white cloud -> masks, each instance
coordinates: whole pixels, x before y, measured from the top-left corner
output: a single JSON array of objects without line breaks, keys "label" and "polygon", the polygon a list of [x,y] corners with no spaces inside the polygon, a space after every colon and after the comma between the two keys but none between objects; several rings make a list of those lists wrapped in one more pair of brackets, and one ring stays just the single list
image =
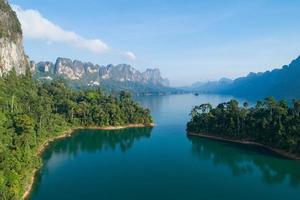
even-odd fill
[{"label": "white cloud", "polygon": [[[65,30],[59,26],[47,19],[42,16],[37,10],[29,9],[25,10],[21,8],[21,7],[17,5],[13,5],[12,8],[16,12],[20,22],[22,26],[23,33],[25,38],[31,39],[35,39],[46,40],[49,45],[53,42],[58,42],[65,43],[69,45],[84,49],[94,53],[103,53],[109,49],[107,45],[99,39],[88,39],[82,36],[81,36],[74,32]],[[135,56],[130,55],[135,59]]]},{"label": "white cloud", "polygon": [[126,58],[132,61],[136,60],[136,56],[133,52],[127,51],[129,52],[125,52],[125,56],[128,57]]}]

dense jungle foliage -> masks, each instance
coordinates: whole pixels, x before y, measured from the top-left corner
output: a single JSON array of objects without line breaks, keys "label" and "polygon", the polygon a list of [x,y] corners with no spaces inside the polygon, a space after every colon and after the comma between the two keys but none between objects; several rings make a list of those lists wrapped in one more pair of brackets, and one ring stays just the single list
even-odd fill
[{"label": "dense jungle foliage", "polygon": [[142,124],[149,125],[152,121],[149,109],[144,109],[132,100],[130,94],[122,91],[118,97],[104,94],[99,89],[80,91],[71,89],[65,86],[64,82],[56,81],[49,83],[44,83],[33,81],[30,72],[22,76],[17,76],[15,70],[9,74],[0,78],[0,178],[0,199],[21,199],[34,170],[40,167],[42,161],[37,154],[39,148],[47,139],[52,138],[71,128],[82,126],[113,126],[133,124]]},{"label": "dense jungle foliage", "polygon": [[11,8],[9,4],[4,0],[0,0],[0,38],[7,38],[11,40],[11,41],[15,41],[22,36],[22,31],[20,23],[18,19],[17,18],[16,14]]},{"label": "dense jungle foliage", "polygon": [[188,132],[209,134],[229,138],[246,140],[258,142],[275,148],[282,149],[289,152],[296,153],[300,153],[300,100],[294,100],[291,108],[285,100],[277,101],[272,97],[268,97],[263,101],[258,101],[255,107],[249,107],[247,102],[240,108],[238,101],[232,100],[226,103],[219,104],[215,109],[209,104],[203,104],[193,108],[190,114],[192,118],[190,122],[188,122],[187,127]]}]

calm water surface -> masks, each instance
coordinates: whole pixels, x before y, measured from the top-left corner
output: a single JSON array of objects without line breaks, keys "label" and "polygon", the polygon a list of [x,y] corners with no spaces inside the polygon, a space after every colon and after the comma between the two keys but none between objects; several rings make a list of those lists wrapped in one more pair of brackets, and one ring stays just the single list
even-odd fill
[{"label": "calm water surface", "polygon": [[210,95],[172,95],[170,96],[142,97],[136,98],[142,105],[151,109],[157,126],[153,128],[130,129],[114,131],[103,131],[87,130],[79,131],[71,137],[58,141],[52,145],[43,155],[44,165],[41,170],[31,196],[31,200],[72,200],[95,199],[113,200],[170,199],[174,200],[185,199],[217,199],[244,200],[262,199],[267,200],[300,199],[300,162],[284,159],[269,152],[257,148],[193,137],[188,137],[185,132],[185,125],[189,118],[188,114],[193,105],[209,102],[215,104],[231,99],[229,97]]}]

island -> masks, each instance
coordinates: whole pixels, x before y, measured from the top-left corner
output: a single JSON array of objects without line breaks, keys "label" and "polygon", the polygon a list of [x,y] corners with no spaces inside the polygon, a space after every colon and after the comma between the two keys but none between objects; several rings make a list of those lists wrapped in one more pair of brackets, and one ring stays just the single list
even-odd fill
[{"label": "island", "polygon": [[257,101],[256,105],[250,107],[246,101],[241,107],[238,101],[233,99],[228,102],[219,104],[217,107],[213,108],[211,104],[202,104],[193,108],[190,114],[192,119],[187,124],[187,131],[189,135],[199,136],[219,140],[260,146],[275,152],[285,157],[293,159],[300,159],[300,100],[293,100],[291,107],[285,100],[276,101],[273,97],[268,97],[261,101]]}]

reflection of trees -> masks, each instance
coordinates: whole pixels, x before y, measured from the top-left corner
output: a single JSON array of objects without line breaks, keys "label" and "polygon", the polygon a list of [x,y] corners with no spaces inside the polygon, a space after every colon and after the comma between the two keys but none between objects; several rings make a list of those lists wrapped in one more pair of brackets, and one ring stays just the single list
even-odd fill
[{"label": "reflection of trees", "polygon": [[[197,157],[202,160],[211,160],[216,165],[224,165],[230,168],[234,176],[240,176],[246,174],[250,174],[254,172],[256,167],[262,175],[262,179],[269,184],[277,184],[281,183],[287,179],[289,179],[290,185],[297,187],[300,185],[300,162],[281,158],[266,150],[261,148],[247,145],[242,145],[230,143],[222,142],[213,142],[203,138],[198,137],[188,136],[188,138],[192,143],[192,153]],[[245,152],[245,154],[241,153],[237,153],[235,148],[231,148],[235,146],[236,147],[241,147]],[[269,154],[271,156],[264,156],[260,153]]]},{"label": "reflection of trees", "polygon": [[[63,139],[58,141],[51,144],[47,150],[43,153],[44,164],[47,165],[47,161],[49,161],[53,153],[59,153],[71,155],[75,155],[80,152],[95,152],[105,150],[115,150],[119,148],[122,152],[126,152],[128,150],[133,146],[135,142],[143,138],[150,138],[152,129],[151,127],[146,127],[144,128],[132,128],[117,130],[79,130],[71,136],[73,137]],[[42,175],[37,175],[33,191],[37,191],[36,189],[40,184],[42,180]],[[45,167],[38,173],[47,173],[48,169]]]},{"label": "reflection of trees", "polygon": [[143,128],[133,128],[117,130],[79,130],[74,133],[71,138],[61,140],[55,143],[45,152],[44,157],[45,160],[49,160],[53,152],[57,153],[61,152],[63,153],[67,153],[70,155],[75,155],[79,152],[92,152],[101,151],[105,149],[109,149],[114,150],[118,148],[123,152],[125,152],[133,146],[135,141],[137,141],[143,138],[150,138],[152,127],[147,127]]}]

